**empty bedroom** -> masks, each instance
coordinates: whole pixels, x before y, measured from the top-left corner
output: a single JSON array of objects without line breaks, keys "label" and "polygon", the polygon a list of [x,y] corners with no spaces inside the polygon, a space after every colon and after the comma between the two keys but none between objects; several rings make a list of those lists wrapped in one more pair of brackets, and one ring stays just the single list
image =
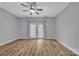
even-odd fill
[{"label": "empty bedroom", "polygon": [[79,54],[79,2],[0,2],[0,56],[78,56]]}]

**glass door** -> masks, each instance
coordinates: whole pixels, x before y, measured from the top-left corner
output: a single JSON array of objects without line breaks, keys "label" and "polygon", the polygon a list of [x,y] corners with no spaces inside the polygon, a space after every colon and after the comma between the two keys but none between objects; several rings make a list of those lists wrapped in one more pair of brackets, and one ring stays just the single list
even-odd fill
[{"label": "glass door", "polygon": [[29,37],[34,38],[36,38],[36,25],[34,24],[30,24],[29,27]]},{"label": "glass door", "polygon": [[42,24],[38,24],[38,38],[43,38],[44,36],[44,25]]},{"label": "glass door", "polygon": [[45,26],[44,22],[29,22],[28,26],[29,24],[28,31],[28,37],[33,38],[44,38],[46,36],[45,33]]}]

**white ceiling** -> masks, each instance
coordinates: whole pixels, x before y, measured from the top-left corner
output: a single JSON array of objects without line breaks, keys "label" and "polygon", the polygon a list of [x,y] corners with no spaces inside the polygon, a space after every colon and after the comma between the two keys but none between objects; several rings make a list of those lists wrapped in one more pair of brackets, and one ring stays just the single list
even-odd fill
[{"label": "white ceiling", "polygon": [[39,8],[43,8],[43,11],[39,11],[39,14],[41,15],[37,15],[33,14],[35,15],[30,15],[30,11],[26,12],[22,12],[22,10],[26,9],[28,9],[20,5],[20,2],[0,2],[0,7],[13,14],[19,17],[27,17],[25,16],[30,17],[55,17],[65,8],[69,5],[69,2],[37,2]]}]

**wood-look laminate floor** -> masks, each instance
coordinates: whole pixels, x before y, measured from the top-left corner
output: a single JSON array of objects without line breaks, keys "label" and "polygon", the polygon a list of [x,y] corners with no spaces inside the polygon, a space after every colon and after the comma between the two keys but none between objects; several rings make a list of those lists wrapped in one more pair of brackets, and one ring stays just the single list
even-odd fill
[{"label": "wood-look laminate floor", "polygon": [[77,54],[76,54],[65,47],[54,39],[53,40],[47,39],[20,39],[16,40],[10,43],[0,46],[0,56],[77,56]]}]

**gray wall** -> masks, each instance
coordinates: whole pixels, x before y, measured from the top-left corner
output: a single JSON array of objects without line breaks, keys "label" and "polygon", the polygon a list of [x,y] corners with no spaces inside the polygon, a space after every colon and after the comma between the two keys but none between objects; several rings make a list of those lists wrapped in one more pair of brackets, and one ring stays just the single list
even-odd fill
[{"label": "gray wall", "polygon": [[0,43],[6,42],[11,40],[17,38],[19,34],[18,35],[19,31],[19,27],[18,29],[19,26],[19,22],[18,19],[9,13],[5,11],[2,9],[0,9]]},{"label": "gray wall", "polygon": [[46,29],[47,35],[46,33],[47,37],[55,37],[56,35],[56,20],[54,19],[20,19],[20,23],[21,25],[20,30],[21,28],[20,32],[21,30],[20,37],[26,37],[27,35],[27,22],[28,20],[33,21],[46,21]]},{"label": "gray wall", "polygon": [[69,46],[74,49],[79,49],[79,2],[73,2],[75,3],[71,3],[65,10],[62,10],[64,11],[60,13],[56,19],[56,33],[57,39],[63,42]]}]

